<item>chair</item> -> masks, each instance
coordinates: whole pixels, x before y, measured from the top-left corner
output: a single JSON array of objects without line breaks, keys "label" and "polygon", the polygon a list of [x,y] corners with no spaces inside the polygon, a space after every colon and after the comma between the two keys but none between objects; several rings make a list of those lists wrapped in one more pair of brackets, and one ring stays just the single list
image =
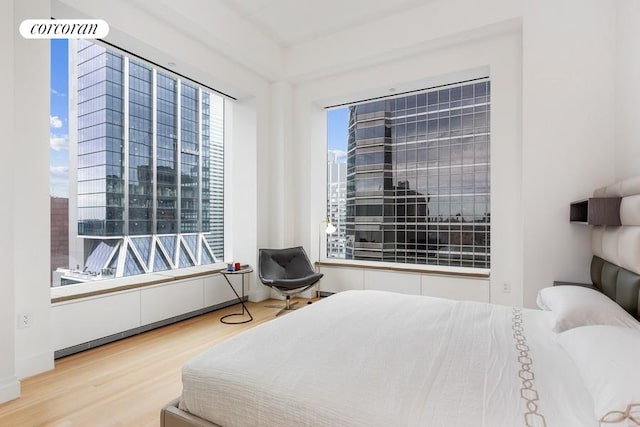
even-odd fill
[{"label": "chair", "polygon": [[[286,305],[275,315],[278,316],[284,312],[295,309],[293,306],[298,302],[290,303],[291,296],[305,291],[310,288],[324,276],[320,273],[316,273],[302,246],[282,249],[259,249],[259,278],[263,284],[272,288],[285,297],[286,301]],[[281,308],[281,306],[277,306],[273,308]]]}]

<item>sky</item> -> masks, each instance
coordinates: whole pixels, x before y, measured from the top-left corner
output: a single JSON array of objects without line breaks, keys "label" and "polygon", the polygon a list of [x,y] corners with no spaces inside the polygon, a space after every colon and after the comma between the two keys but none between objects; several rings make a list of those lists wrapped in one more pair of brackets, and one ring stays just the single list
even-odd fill
[{"label": "sky", "polygon": [[50,124],[50,195],[60,197],[68,197],[68,77],[68,39],[51,39],[51,46]]},{"label": "sky", "polygon": [[329,151],[337,152],[338,154],[337,160],[340,162],[346,161],[348,133],[348,107],[327,110],[327,145]]}]

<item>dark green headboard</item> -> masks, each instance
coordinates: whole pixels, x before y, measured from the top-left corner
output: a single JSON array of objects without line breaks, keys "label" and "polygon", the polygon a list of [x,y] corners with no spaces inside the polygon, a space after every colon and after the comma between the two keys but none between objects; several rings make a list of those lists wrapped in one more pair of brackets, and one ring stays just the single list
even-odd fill
[{"label": "dark green headboard", "polygon": [[597,256],[593,256],[591,263],[591,277],[593,285],[617,303],[636,318],[640,321],[640,275],[625,269],[617,265],[607,261]]}]

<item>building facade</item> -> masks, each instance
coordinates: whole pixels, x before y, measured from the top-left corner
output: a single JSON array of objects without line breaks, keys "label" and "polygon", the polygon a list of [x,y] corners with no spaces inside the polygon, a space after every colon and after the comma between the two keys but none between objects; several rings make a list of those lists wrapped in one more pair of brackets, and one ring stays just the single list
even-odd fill
[{"label": "building facade", "polygon": [[346,246],[346,162],[338,157],[338,153],[334,152],[329,152],[327,167],[327,218],[336,228],[335,232],[327,235],[326,254],[327,258],[344,258]]},{"label": "building facade", "polygon": [[50,252],[51,256],[50,265],[50,271],[53,272],[59,267],[65,268],[68,266],[69,254],[69,224],[68,220],[69,214],[69,199],[65,197],[52,197],[50,199],[50,209],[51,243]]},{"label": "building facade", "polygon": [[224,251],[223,203],[224,197],[224,146],[223,142],[224,98],[188,80],[180,78],[137,59],[86,40],[69,41],[70,79],[70,131],[70,178],[76,191],[71,191],[75,216],[70,222],[78,244],[71,266],[76,265],[75,277],[118,277],[212,263],[222,259]]},{"label": "building facade", "polygon": [[346,209],[346,239],[345,258],[388,262],[486,268],[490,267],[490,82],[485,79],[349,106]]}]

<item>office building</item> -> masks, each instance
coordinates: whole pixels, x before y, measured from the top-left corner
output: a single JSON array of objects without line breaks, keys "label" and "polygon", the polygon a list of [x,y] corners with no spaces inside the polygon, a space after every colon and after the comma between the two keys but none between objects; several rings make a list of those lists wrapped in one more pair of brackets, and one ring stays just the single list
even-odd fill
[{"label": "office building", "polygon": [[212,263],[222,259],[224,253],[223,200],[224,155],[223,140],[224,99],[192,82],[150,65],[141,60],[85,40],[69,42],[71,102],[70,137],[70,177],[71,185],[70,230],[76,247],[72,249],[76,270],[67,275],[66,283],[109,277],[119,277]]},{"label": "office building", "polygon": [[349,107],[346,210],[346,258],[401,263],[488,268],[490,264],[489,244],[490,234],[490,176],[489,141],[490,86],[488,78],[471,82],[461,83],[391,98],[361,103]]},{"label": "office building", "polygon": [[327,216],[329,221],[336,227],[336,231],[327,235],[327,241],[326,254],[327,258],[344,258],[346,247],[346,164],[345,159],[339,157],[340,153],[330,151],[327,164]]}]

